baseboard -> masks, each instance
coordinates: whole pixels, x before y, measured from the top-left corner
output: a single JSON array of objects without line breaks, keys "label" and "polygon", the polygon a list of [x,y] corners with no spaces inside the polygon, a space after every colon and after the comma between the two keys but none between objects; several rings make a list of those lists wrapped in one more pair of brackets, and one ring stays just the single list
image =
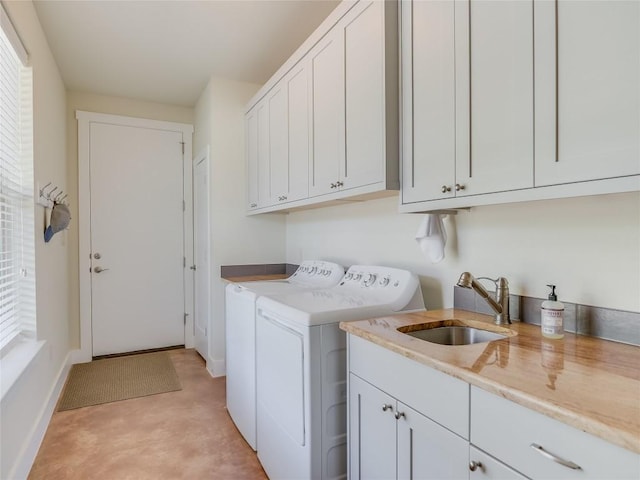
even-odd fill
[{"label": "baseboard", "polygon": [[226,365],[225,360],[215,360],[208,357],[206,364],[207,369],[211,376],[215,378],[216,377],[226,376]]},{"label": "baseboard", "polygon": [[80,363],[84,363],[92,361],[91,353],[80,349],[72,350],[67,357],[69,366]]},{"label": "baseboard", "polygon": [[80,351],[78,350],[68,352],[62,367],[59,372],[55,383],[52,388],[36,422],[29,436],[29,441],[16,462],[14,468],[9,477],[12,479],[26,479],[28,476],[36,457],[41,444],[43,440],[50,421],[66,380],[72,364],[73,353]]}]

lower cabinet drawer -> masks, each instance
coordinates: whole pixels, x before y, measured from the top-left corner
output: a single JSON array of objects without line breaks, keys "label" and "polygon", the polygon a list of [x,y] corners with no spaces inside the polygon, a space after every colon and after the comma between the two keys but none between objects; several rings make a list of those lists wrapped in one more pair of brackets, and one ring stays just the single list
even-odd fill
[{"label": "lower cabinet drawer", "polygon": [[640,478],[640,455],[612,444],[534,411],[475,387],[471,387],[471,412],[470,439],[471,443],[528,477],[535,479],[550,478],[575,479],[632,479],[636,480]]}]

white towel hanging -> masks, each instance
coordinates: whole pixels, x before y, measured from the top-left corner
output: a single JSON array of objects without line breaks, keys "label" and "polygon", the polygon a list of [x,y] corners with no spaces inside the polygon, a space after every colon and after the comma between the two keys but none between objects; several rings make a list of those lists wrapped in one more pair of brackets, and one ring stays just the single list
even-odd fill
[{"label": "white towel hanging", "polygon": [[443,215],[437,214],[426,214],[420,224],[415,237],[424,255],[433,263],[437,263],[443,260],[445,256],[445,248],[447,236],[443,221]]}]

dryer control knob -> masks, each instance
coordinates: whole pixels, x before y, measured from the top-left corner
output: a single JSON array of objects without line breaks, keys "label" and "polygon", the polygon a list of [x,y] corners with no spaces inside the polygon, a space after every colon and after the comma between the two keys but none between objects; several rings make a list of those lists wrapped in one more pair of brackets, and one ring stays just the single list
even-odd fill
[{"label": "dryer control knob", "polygon": [[387,286],[388,285],[390,281],[389,277],[384,277],[380,279],[379,284],[380,285],[383,287]]},{"label": "dryer control knob", "polygon": [[353,276],[353,280],[357,281],[361,279],[362,278],[362,274],[358,273],[355,273]]},{"label": "dryer control knob", "polygon": [[362,284],[366,287],[372,286],[375,282],[376,278],[376,275],[374,274],[368,274],[364,280]]}]

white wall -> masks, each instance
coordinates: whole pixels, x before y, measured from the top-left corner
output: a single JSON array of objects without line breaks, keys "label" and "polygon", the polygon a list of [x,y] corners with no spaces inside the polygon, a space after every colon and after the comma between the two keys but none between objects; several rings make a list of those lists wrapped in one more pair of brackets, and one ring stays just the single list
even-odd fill
[{"label": "white wall", "polygon": [[225,375],[224,289],[227,284],[220,279],[220,265],[263,263],[283,263],[285,256],[285,218],[281,215],[263,215],[249,217],[245,216],[246,194],[244,116],[245,105],[261,86],[253,84],[212,77],[197,103],[195,110],[194,156],[210,145],[211,194],[210,198],[212,267],[211,272],[212,299],[211,318],[209,324],[209,352],[206,366],[213,375]]},{"label": "white wall", "polygon": [[513,293],[546,299],[548,283],[556,284],[560,300],[584,304],[640,312],[640,192],[631,193],[480,207],[445,220],[449,238],[444,261],[432,265],[421,253],[414,239],[422,214],[397,214],[397,197],[354,204],[293,213],[287,217],[287,263],[298,263],[304,259],[324,258],[348,265],[360,263],[379,264],[407,268],[420,275],[427,308],[453,307],[453,287],[462,271],[469,271],[477,276],[506,276]]},{"label": "white wall", "polygon": [[[78,218],[78,148],[76,110],[136,117],[164,121],[193,124],[194,116],[194,110],[190,108],[131,99],[80,92],[67,92],[67,144],[68,158],[67,162],[68,176],[67,182],[70,201],[71,218]],[[68,239],[71,250],[74,254],[69,257],[70,281],[70,295],[69,299],[70,311],[70,327],[69,334],[71,346],[75,348],[80,348],[79,291],[78,258],[79,232],[77,222],[72,222],[68,232]]]},{"label": "white wall", "polygon": [[[52,406],[47,404],[50,399],[59,379],[64,377],[67,356],[69,352],[69,273],[68,260],[71,255],[67,232],[58,233],[47,245],[43,241],[44,219],[44,207],[36,206],[35,225],[37,317],[37,335],[39,340],[46,340],[45,346],[0,402],[0,479],[17,478],[26,474],[37,449]],[[66,136],[66,92],[61,76],[43,33],[32,2],[2,2],[28,52],[33,71],[34,119],[34,179],[43,185],[50,181],[67,191]]]}]

